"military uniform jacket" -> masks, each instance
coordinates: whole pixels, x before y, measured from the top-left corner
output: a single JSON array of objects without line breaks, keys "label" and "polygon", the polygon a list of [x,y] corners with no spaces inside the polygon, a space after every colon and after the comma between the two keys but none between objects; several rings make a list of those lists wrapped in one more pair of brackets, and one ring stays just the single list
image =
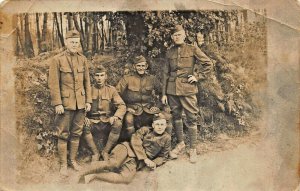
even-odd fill
[{"label": "military uniform jacket", "polygon": [[158,166],[163,164],[167,160],[169,152],[170,152],[171,148],[171,136],[166,132],[165,132],[161,135],[156,134],[155,132],[148,127],[143,127],[134,133],[131,138],[130,144],[133,151],[138,160],[143,160],[149,158],[149,159],[154,161]]},{"label": "military uniform jacket", "polygon": [[86,58],[82,54],[78,53],[72,54],[67,51],[65,51],[60,54],[55,56],[50,64],[49,73],[48,84],[50,91],[51,99],[51,103],[53,106],[62,105],[65,109],[69,110],[84,109],[86,103],[92,103],[91,94],[91,89],[89,71],[88,64]]},{"label": "military uniform jacket", "polygon": [[195,64],[201,64],[203,69],[202,68],[203,77],[207,73],[211,71],[213,64],[211,61],[198,47],[186,44],[176,45],[172,47],[167,51],[166,56],[166,62],[163,68],[163,77],[162,94],[165,95],[167,94],[181,96],[195,95],[198,91],[197,84],[192,82],[192,84],[188,83],[188,75],[194,75],[197,79],[197,76],[194,71]]},{"label": "military uniform jacket", "polygon": [[120,94],[126,103],[128,108],[131,108],[137,111],[137,115],[141,114],[144,111],[148,112],[150,106],[154,104],[153,101],[153,92],[154,90],[159,91],[161,88],[160,84],[156,78],[155,76],[149,74],[145,74],[141,76],[135,73],[134,74],[130,74],[123,77],[119,82],[116,87],[117,90]]},{"label": "military uniform jacket", "polygon": [[94,118],[92,114],[99,114],[99,117],[95,119],[99,119],[104,122],[108,122],[109,117],[114,116],[115,116],[122,120],[126,112],[126,107],[124,102],[120,96],[115,88],[115,87],[105,84],[103,87],[99,88],[95,86],[92,87],[92,107],[90,112],[88,112],[87,117],[90,118]]}]

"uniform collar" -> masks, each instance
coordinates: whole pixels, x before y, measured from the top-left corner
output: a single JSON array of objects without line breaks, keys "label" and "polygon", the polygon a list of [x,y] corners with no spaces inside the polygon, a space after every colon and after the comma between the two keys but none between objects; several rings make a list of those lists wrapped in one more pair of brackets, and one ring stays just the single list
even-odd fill
[{"label": "uniform collar", "polygon": [[78,54],[78,52],[74,53],[70,52],[68,49],[64,52],[66,52],[66,55],[71,56],[79,55]]},{"label": "uniform collar", "polygon": [[175,44],[174,43],[174,47],[182,47],[186,45],[185,41],[184,43],[179,45]]},{"label": "uniform collar", "polygon": [[96,82],[95,86],[94,84],[95,88],[100,89],[108,85],[107,84],[106,81],[104,85],[100,87]]}]

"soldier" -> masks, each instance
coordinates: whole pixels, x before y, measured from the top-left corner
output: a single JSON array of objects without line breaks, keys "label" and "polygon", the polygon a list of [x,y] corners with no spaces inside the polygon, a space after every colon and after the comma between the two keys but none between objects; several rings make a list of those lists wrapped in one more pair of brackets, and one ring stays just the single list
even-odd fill
[{"label": "soldier", "polygon": [[161,88],[159,83],[155,76],[146,73],[148,66],[146,59],[142,56],[137,56],[134,60],[134,69],[136,70],[133,74],[125,75],[119,82],[116,87],[116,88],[124,100],[126,104],[127,108],[127,112],[125,116],[125,124],[127,133],[129,137],[135,132],[135,128],[137,129],[143,126],[147,126],[151,125],[153,114],[157,113],[160,111],[158,107],[155,107],[155,104],[153,100],[153,91],[156,90],[158,91]]},{"label": "soldier", "polygon": [[124,142],[116,146],[112,151],[110,155],[109,160],[105,161],[100,161],[94,162],[88,167],[79,173],[79,177],[84,179],[86,184],[96,179],[108,182],[115,183],[125,183],[127,184],[131,182],[137,170],[141,169],[145,167],[149,169],[154,169],[159,166],[165,163],[167,159],[169,153],[171,149],[171,137],[165,130],[167,126],[167,122],[165,116],[161,113],[157,114],[153,117],[152,129],[149,127],[143,127],[138,130],[133,134],[130,142]]},{"label": "soldier", "polygon": [[[111,128],[108,138],[107,142],[101,154],[104,160],[107,160],[109,155],[108,154],[110,151],[116,144],[119,138],[122,126],[122,121],[126,111],[126,107],[124,102],[114,87],[107,84],[107,70],[102,66],[98,66],[95,70],[94,78],[96,83],[92,88],[92,106],[91,111],[87,113],[86,126],[91,126],[91,129],[96,131],[98,130],[112,127]],[[85,139],[90,147],[91,147],[94,154],[94,157],[91,159],[94,161],[99,159],[98,153],[91,134],[89,128],[84,130]]]},{"label": "soldier", "polygon": [[[184,42],[186,35],[182,25],[176,25],[173,30],[171,37],[175,45],[168,50],[166,56],[166,64],[164,65],[163,74],[162,103],[165,104],[169,104],[171,109],[175,131],[178,143],[175,148],[175,149],[170,152],[170,158],[177,158],[177,155],[185,149],[183,130],[182,111],[186,113],[188,131],[190,142],[190,149],[189,154],[191,163],[195,163],[196,161],[197,120],[198,108],[196,95],[198,91],[196,82],[199,80],[199,76],[194,74],[194,65],[201,62],[203,68],[203,77],[207,73],[211,71],[212,63],[208,57],[197,47],[189,45]],[[198,59],[200,62],[196,62]]]},{"label": "soldier", "polygon": [[67,31],[65,42],[66,46],[66,50],[54,57],[50,65],[49,74],[49,79],[48,83],[51,96],[51,103],[55,108],[55,131],[58,138],[58,152],[60,164],[60,171],[61,175],[67,176],[67,144],[69,144],[70,152],[70,166],[72,166],[74,170],[80,170],[80,167],[75,160],[78,149],[80,135],[81,137],[84,122],[85,112],[89,111],[91,107],[90,103],[92,103],[89,70],[87,59],[77,51],[80,45],[80,34],[76,31]]}]

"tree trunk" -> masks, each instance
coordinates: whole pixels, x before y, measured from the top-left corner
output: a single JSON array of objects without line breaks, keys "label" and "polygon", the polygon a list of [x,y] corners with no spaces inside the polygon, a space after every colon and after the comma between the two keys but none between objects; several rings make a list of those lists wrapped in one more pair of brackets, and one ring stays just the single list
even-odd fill
[{"label": "tree trunk", "polygon": [[64,47],[65,46],[64,41],[63,35],[62,35],[59,24],[58,20],[57,13],[54,13],[54,18],[55,22],[58,35],[58,36],[60,40],[61,45]]},{"label": "tree trunk", "polygon": [[72,13],[67,13],[68,28],[69,32],[71,30],[74,30],[73,21],[72,17]]},{"label": "tree trunk", "polygon": [[[42,35],[41,39],[42,43],[41,52],[46,52],[47,50],[46,36],[47,34],[47,26],[48,14],[46,13],[44,13],[43,24],[42,31]],[[48,43],[49,45],[49,42]]]},{"label": "tree trunk", "polygon": [[94,29],[93,29],[94,27],[91,17],[90,19],[89,26],[88,41],[88,52],[92,53],[93,51],[93,34],[92,34]]},{"label": "tree trunk", "polygon": [[19,26],[18,24],[16,28],[17,32],[16,30],[17,34],[17,43],[19,47],[19,50],[16,51],[17,55],[23,55],[25,54],[24,45],[24,40],[23,36],[24,32],[23,23],[23,16],[24,15],[20,14],[18,16],[20,23],[19,21]]},{"label": "tree trunk", "polygon": [[31,38],[31,36],[29,28],[29,16],[27,12],[25,15],[25,55],[30,58],[34,57],[34,53],[33,46]]},{"label": "tree trunk", "polygon": [[81,27],[80,29],[78,22],[77,17],[78,19],[77,14],[73,14],[73,17],[74,25],[76,29],[76,30],[80,32],[80,37],[81,35],[80,41],[82,48],[83,52],[86,52],[85,44],[86,44],[84,37],[84,33],[82,29]]},{"label": "tree trunk", "polygon": [[39,24],[39,13],[36,13],[36,23],[37,37],[38,49],[38,53],[39,55],[42,51],[41,44],[41,34]]},{"label": "tree trunk", "polygon": [[62,22],[63,24],[62,17],[63,19],[62,13],[59,13],[60,19],[61,33],[61,34],[64,39],[63,30],[63,25]]}]

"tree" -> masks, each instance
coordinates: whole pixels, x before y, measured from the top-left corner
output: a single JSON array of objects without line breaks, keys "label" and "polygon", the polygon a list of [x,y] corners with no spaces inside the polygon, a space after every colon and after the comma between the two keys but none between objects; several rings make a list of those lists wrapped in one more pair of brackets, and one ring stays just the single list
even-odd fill
[{"label": "tree", "polygon": [[54,22],[55,22],[58,35],[58,36],[60,40],[60,42],[63,47],[65,46],[64,42],[64,38],[62,32],[62,27],[61,29],[59,24],[58,17],[56,11],[54,14],[53,12],[54,18]]},{"label": "tree", "polygon": [[36,13],[36,27],[37,35],[38,49],[38,50],[39,55],[42,51],[41,44],[41,34],[39,24],[39,13]]},{"label": "tree", "polygon": [[42,15],[44,16],[43,19],[42,34],[42,38],[41,39],[42,43],[41,52],[46,52],[47,50],[46,36],[47,34],[47,25],[48,15],[49,14],[45,13]]},{"label": "tree", "polygon": [[34,53],[33,46],[31,38],[31,36],[29,28],[29,16],[27,12],[25,15],[25,55],[30,58],[34,57]]}]

